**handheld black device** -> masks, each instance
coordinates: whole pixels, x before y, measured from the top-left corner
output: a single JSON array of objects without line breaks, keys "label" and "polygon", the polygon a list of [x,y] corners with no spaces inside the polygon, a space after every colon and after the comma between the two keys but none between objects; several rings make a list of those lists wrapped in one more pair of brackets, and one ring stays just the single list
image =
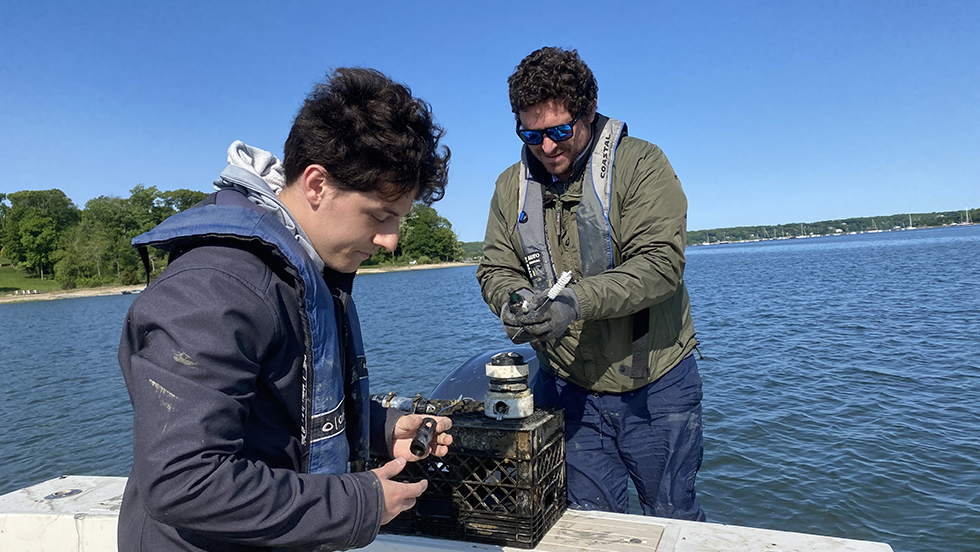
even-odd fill
[{"label": "handheld black device", "polygon": [[436,424],[436,420],[430,417],[426,417],[423,421],[411,443],[410,448],[410,452],[417,457],[421,457],[425,455],[429,448],[429,446],[435,435]]}]

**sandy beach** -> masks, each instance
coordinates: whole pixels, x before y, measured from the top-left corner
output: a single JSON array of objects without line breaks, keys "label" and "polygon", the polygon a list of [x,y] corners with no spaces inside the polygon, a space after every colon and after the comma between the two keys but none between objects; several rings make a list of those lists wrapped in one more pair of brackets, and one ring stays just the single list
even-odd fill
[{"label": "sandy beach", "polygon": [[117,295],[127,291],[139,291],[144,289],[145,285],[132,285],[130,286],[108,286],[96,288],[83,288],[71,290],[60,290],[24,295],[16,295],[12,294],[0,295],[0,303],[4,303],[59,299],[68,298],[89,297],[109,295]]},{"label": "sandy beach", "polygon": [[[126,292],[137,292],[143,290],[146,286],[142,285],[118,286],[110,286],[94,288],[83,288],[71,290],[61,290],[45,292],[35,294],[19,295],[10,294],[0,295],[0,304],[5,303],[72,298],[117,295]],[[359,269],[357,274],[366,274],[413,270],[434,269],[474,265],[478,263],[439,263],[420,265],[412,265],[389,267],[368,267]]]},{"label": "sandy beach", "polygon": [[421,265],[407,265],[388,267],[363,267],[358,270],[358,274],[365,274],[391,272],[411,270],[417,270],[447,268],[466,266],[472,266],[479,263],[473,262],[448,262],[446,263],[436,263]]}]

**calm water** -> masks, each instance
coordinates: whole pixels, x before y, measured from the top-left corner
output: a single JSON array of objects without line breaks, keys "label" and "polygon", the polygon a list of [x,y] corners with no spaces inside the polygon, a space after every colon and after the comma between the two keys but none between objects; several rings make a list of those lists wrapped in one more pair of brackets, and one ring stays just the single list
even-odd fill
[{"label": "calm water", "polygon": [[[687,276],[703,359],[706,452],[698,490],[710,521],[889,542],[897,552],[980,551],[980,235],[980,226],[689,248]],[[115,361],[120,325],[132,295],[0,305],[0,494],[63,474],[127,475],[131,460],[130,403]],[[508,345],[497,320],[482,303],[472,267],[359,276],[355,286],[375,392],[428,393],[450,370],[478,351]]]}]

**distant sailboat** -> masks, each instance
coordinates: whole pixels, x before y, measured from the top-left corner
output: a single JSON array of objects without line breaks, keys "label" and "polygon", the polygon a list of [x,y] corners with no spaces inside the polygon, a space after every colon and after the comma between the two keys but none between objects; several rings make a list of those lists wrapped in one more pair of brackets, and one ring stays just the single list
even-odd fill
[{"label": "distant sailboat", "polygon": [[867,232],[872,233],[876,233],[881,232],[881,230],[877,228],[876,223],[874,219],[872,219],[873,229]]}]

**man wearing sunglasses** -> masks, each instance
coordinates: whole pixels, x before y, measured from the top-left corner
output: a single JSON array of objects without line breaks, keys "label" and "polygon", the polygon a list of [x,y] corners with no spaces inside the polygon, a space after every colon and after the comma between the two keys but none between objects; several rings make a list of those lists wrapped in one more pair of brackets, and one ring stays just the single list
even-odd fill
[{"label": "man wearing sunglasses", "polygon": [[701,381],[693,354],[697,345],[683,276],[687,201],[678,179],[662,151],[651,143],[627,136],[625,124],[597,113],[597,82],[575,50],[544,47],[525,57],[508,80],[511,102],[522,147],[521,160],[500,174],[491,203],[481,263],[476,274],[486,303],[498,314],[509,337],[516,343],[531,342],[541,366],[532,384],[536,405],[563,407],[565,415],[568,502],[572,508],[629,512],[628,479],[634,483],[645,515],[704,521],[705,516],[695,493],[695,479],[703,457]]}]

